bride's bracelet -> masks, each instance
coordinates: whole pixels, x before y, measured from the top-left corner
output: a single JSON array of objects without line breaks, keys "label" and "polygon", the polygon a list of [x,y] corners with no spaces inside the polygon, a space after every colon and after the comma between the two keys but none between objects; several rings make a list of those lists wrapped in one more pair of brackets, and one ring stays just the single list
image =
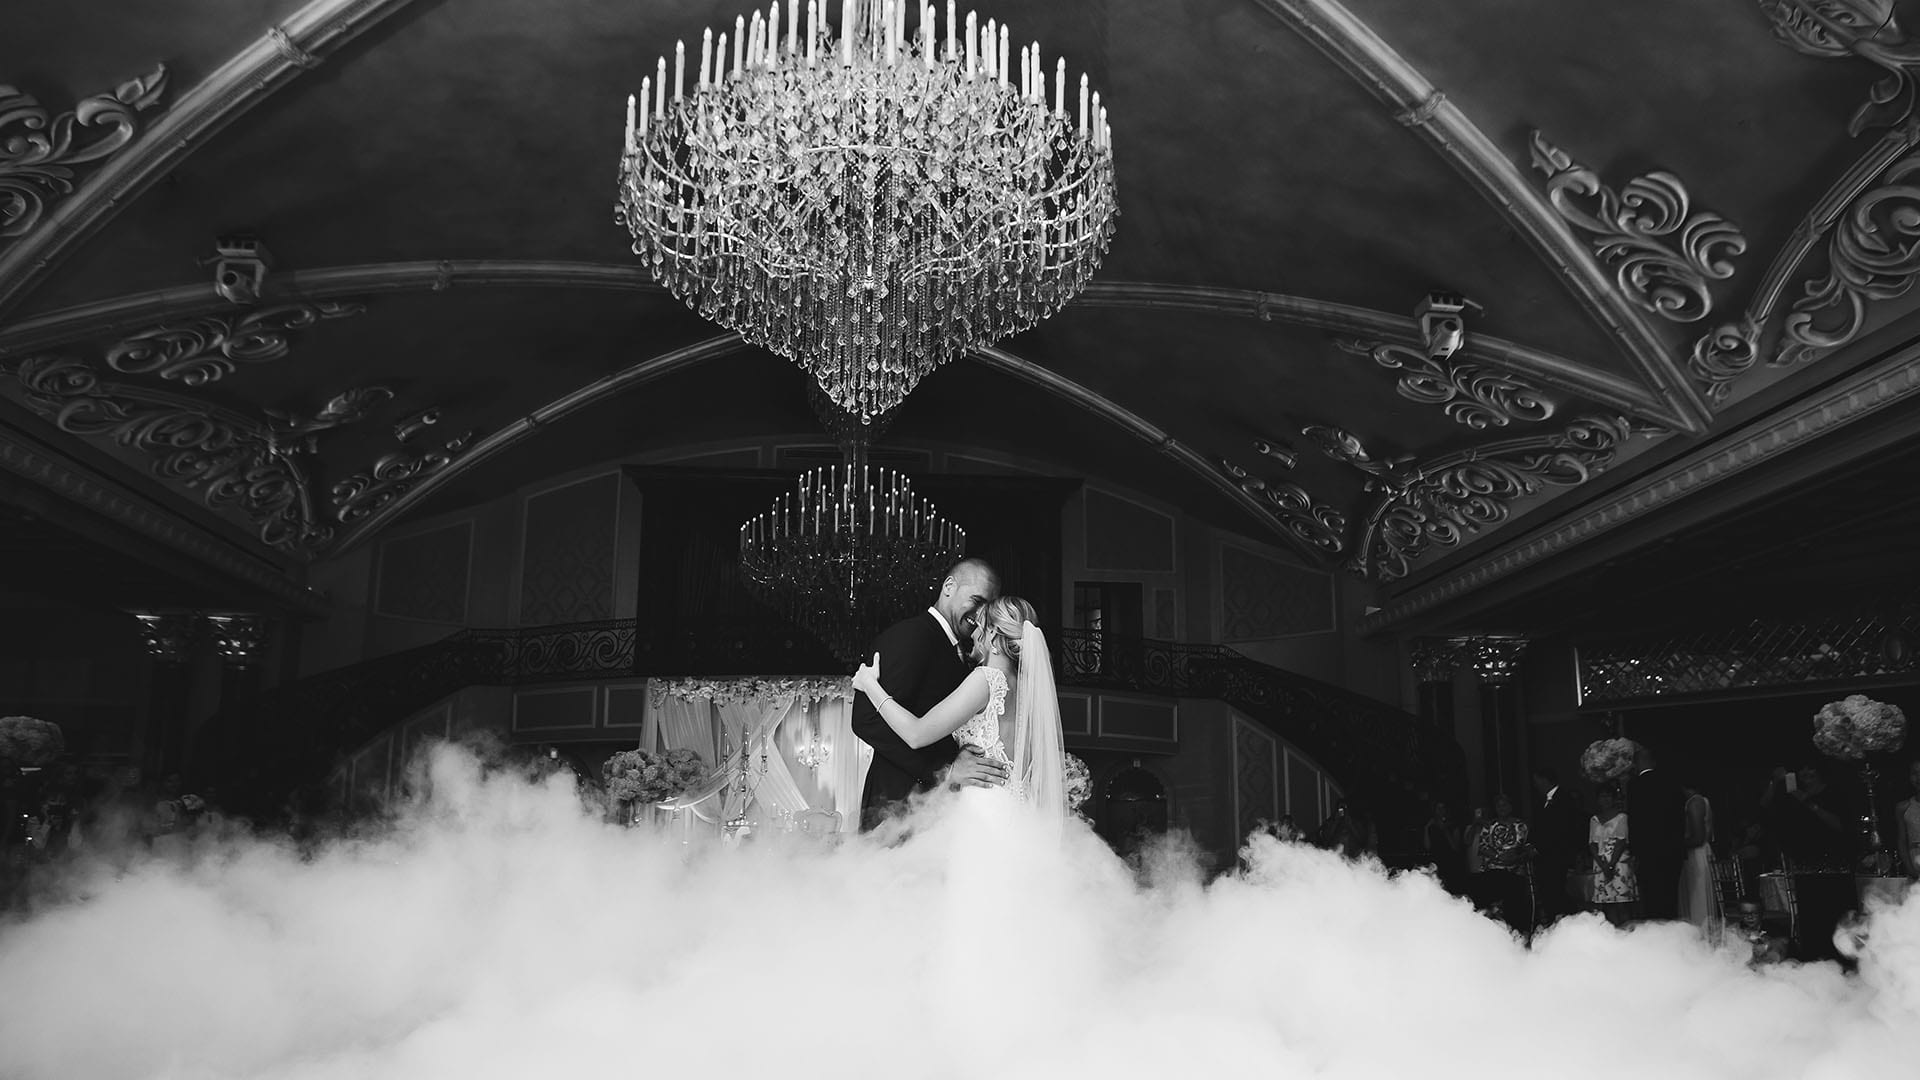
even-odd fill
[{"label": "bride's bracelet", "polygon": [[895,700],[890,694],[875,704],[875,711],[878,712],[882,710],[885,704],[889,703]]}]

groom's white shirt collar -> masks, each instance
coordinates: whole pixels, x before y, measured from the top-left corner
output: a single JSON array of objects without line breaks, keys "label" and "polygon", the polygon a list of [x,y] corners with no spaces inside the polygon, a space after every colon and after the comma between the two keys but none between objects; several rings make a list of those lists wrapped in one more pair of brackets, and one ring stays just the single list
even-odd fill
[{"label": "groom's white shirt collar", "polygon": [[942,628],[950,644],[957,647],[959,643],[955,632],[942,614],[935,608],[930,606],[927,610],[936,620]]}]

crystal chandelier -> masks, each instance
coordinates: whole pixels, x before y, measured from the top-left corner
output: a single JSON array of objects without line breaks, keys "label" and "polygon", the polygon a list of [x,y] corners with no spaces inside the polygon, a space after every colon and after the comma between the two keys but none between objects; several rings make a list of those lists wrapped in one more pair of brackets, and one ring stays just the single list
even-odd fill
[{"label": "crystal chandelier", "polygon": [[739,528],[740,562],[748,590],[823,641],[839,659],[851,664],[865,658],[874,638],[886,625],[929,601],[935,581],[965,553],[966,530],[941,516],[929,501],[915,494],[910,478],[894,470],[859,464],[858,454],[845,465],[811,470],[801,476],[795,492],[777,497],[769,511],[751,518]]},{"label": "crystal chandelier", "polygon": [[1050,79],[1036,42],[1011,55],[1009,29],[969,12],[962,23],[948,0],[943,37],[932,4],[917,7],[918,25],[909,35],[906,3],[843,0],[838,37],[829,28],[825,0],[793,1],[773,4],[718,35],[705,31],[689,95],[685,42],[674,48],[671,93],[664,56],[630,101],[616,215],[632,233],[634,249],[662,284],[703,316],[802,366],[838,404],[864,420],[893,408],[936,366],[1033,326],[1079,294],[1100,264],[1117,214],[1113,157],[1105,109],[1083,75],[1070,95],[1065,59],[1057,59]]}]

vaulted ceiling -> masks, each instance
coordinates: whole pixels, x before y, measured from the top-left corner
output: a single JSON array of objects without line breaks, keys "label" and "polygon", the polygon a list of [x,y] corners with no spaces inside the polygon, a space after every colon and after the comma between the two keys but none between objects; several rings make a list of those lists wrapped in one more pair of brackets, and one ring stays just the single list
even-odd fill
[{"label": "vaulted ceiling", "polygon": [[[1914,389],[1913,306],[1917,44],[1889,0],[1701,0],[1685,4],[1565,4],[1408,0],[1008,0],[985,10],[1090,74],[1112,110],[1121,212],[1118,234],[1093,288],[1053,320],[928,378],[894,421],[895,437],[978,443],[1134,483],[1201,516],[1380,584],[1374,630],[1413,627],[1658,518],[1734,511],[1732,476],[1879,452],[1880,443],[1841,438],[1856,417],[1903,415]],[[0,19],[0,462],[18,476],[291,608],[312,608],[301,567],[352,548],[394,522],[570,468],[693,442],[807,431],[812,422],[800,373],[697,318],[649,282],[610,216],[624,98],[660,53],[745,9],[703,0],[175,0],[24,5]],[[273,255],[260,302],[236,306],[212,288],[216,237],[255,235]],[[1432,289],[1472,298],[1465,349],[1430,359],[1412,313]]]}]

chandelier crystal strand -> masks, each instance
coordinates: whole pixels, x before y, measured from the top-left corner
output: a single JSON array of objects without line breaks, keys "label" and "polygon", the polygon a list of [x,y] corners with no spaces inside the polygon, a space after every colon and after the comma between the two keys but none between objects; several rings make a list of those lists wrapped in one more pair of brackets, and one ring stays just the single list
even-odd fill
[{"label": "chandelier crystal strand", "polygon": [[858,662],[880,628],[927,602],[937,577],[966,552],[966,530],[943,517],[930,501],[914,493],[911,478],[894,470],[860,463],[813,469],[801,476],[795,491],[776,498],[769,510],[746,520],[739,532],[740,563],[749,592],[825,641],[840,660]]},{"label": "chandelier crystal strand", "polygon": [[949,2],[943,30],[931,4],[915,6],[919,26],[909,35],[906,5],[847,0],[834,37],[823,2],[776,2],[731,28],[732,50],[703,33],[696,84],[684,93],[685,42],[675,45],[673,93],[665,94],[666,59],[629,103],[616,215],[633,236],[633,249],[657,280],[701,315],[798,364],[840,405],[865,420],[894,407],[938,365],[1032,327],[1079,294],[1101,263],[1118,213],[1107,115],[1080,76],[1077,114],[1069,115],[1066,63],[1055,63],[1051,101],[1038,42],[1011,57],[1009,29],[969,12],[962,23]]}]

